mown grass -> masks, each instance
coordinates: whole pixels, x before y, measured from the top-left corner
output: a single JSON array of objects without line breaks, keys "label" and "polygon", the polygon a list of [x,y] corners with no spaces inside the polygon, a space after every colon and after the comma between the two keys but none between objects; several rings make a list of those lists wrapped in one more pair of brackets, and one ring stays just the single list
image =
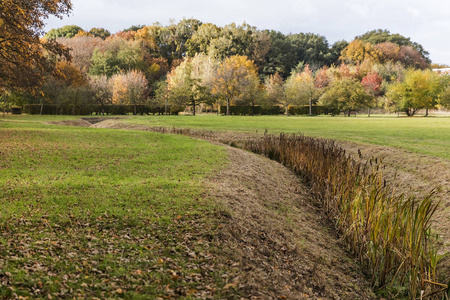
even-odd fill
[{"label": "mown grass", "polygon": [[[228,283],[221,276],[227,269],[217,268],[212,243],[212,234],[218,225],[215,221],[215,203],[203,196],[202,182],[207,175],[223,167],[226,162],[226,153],[222,148],[200,141],[180,136],[164,135],[154,133],[69,127],[46,125],[33,116],[0,120],[0,299],[18,296],[56,298],[90,297],[105,298],[123,297],[128,298],[182,296],[194,298],[204,295],[226,296],[227,291],[222,288]],[[62,118],[46,117],[47,121]]]},{"label": "mown grass", "polygon": [[399,148],[414,152],[442,158],[450,159],[450,117],[416,117],[412,118],[389,116],[356,117],[330,116],[307,117],[303,116],[229,116],[200,115],[196,116],[135,116],[122,121],[149,126],[184,127],[212,130],[243,132],[263,132],[267,129],[269,133],[300,133],[308,136],[339,140],[350,141],[366,144],[380,145]]}]

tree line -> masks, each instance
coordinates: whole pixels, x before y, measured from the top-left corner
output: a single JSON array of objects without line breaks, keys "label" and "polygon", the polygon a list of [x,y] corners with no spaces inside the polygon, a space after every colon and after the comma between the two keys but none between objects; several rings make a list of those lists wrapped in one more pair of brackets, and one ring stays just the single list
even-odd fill
[{"label": "tree line", "polygon": [[[138,105],[185,107],[193,113],[207,109],[217,111],[223,104],[228,115],[230,105],[270,107],[276,105],[282,107],[287,115],[291,106],[307,105],[311,114],[313,105],[326,106],[331,113],[348,112],[364,108],[384,108],[391,111],[403,111],[412,116],[422,108],[430,109],[439,106],[448,107],[448,78],[432,72],[428,52],[419,44],[399,34],[392,34],[386,30],[375,30],[356,37],[352,42],[340,41],[330,45],[324,36],[310,33],[285,34],[272,30],[262,30],[245,23],[241,25],[232,23],[221,27],[194,19],[186,19],[164,26],[158,23],[148,26],[136,25],[113,34],[102,28],[86,30],[74,25],[53,29],[43,35],[41,18],[50,14],[61,16],[70,10],[70,1],[39,1],[35,2],[57,5],[41,11],[42,15],[29,23],[30,30],[21,34],[32,38],[30,44],[17,44],[16,48],[29,49],[31,44],[38,59],[30,60],[18,50],[11,51],[4,42],[0,44],[1,63],[0,84],[3,108],[9,105],[53,105],[77,108],[95,105],[102,108],[112,105],[132,105],[136,114]],[[17,33],[15,27],[2,21],[0,40]],[[14,10],[1,12],[14,20]],[[8,0],[19,8],[22,1]],[[24,68],[14,68],[21,63]],[[2,16],[0,20],[8,20]]]}]

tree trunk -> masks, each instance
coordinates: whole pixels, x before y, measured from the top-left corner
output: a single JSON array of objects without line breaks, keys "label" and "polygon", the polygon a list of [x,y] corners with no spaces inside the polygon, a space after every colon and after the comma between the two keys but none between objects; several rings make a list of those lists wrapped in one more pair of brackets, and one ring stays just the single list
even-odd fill
[{"label": "tree trunk", "polygon": [[369,118],[371,113],[370,108],[368,108],[368,116]]},{"label": "tree trunk", "polygon": [[429,116],[428,115],[429,110],[427,106],[426,111],[425,117]]},{"label": "tree trunk", "polygon": [[229,115],[229,110],[230,102],[228,98],[227,101],[227,113],[225,114]]},{"label": "tree trunk", "polygon": [[41,102],[40,115],[44,114],[43,113],[43,111],[44,101],[45,100],[41,99]]},{"label": "tree trunk", "polygon": [[196,105],[195,100],[192,101],[193,105],[193,116],[197,115],[196,114]]},{"label": "tree trunk", "polygon": [[137,115],[137,104],[135,101],[134,106],[134,115]]},{"label": "tree trunk", "polygon": [[286,115],[289,116],[289,108],[287,104],[286,107]]},{"label": "tree trunk", "polygon": [[309,101],[309,114],[311,117],[312,113],[312,98],[310,98]]},{"label": "tree trunk", "polygon": [[167,117],[167,108],[168,102],[166,97],[165,100],[165,111],[164,113]]}]

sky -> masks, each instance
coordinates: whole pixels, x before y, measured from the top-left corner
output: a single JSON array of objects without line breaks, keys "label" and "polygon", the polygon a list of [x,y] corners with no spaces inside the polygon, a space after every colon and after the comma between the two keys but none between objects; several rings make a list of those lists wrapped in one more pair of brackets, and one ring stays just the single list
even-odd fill
[{"label": "sky", "polygon": [[134,25],[150,25],[156,22],[166,25],[173,19],[178,21],[184,18],[192,18],[222,26],[233,22],[239,24],[245,22],[260,29],[268,29],[280,31],[286,34],[291,33],[310,32],[325,36],[330,44],[340,40],[352,41],[357,36],[375,29],[386,29],[393,33],[399,33],[422,45],[430,54],[430,59],[435,63],[450,64],[450,5],[450,1],[444,0],[281,0],[158,0],[72,0],[73,8],[70,16],[62,19],[52,18],[46,20],[46,30],[67,25],[77,25],[88,31],[94,27],[102,27],[113,33]]}]

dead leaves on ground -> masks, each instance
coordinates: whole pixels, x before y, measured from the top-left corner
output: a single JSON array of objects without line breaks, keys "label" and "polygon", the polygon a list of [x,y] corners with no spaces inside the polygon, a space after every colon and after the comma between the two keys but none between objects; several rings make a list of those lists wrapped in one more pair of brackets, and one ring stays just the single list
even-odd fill
[{"label": "dead leaves on ground", "polygon": [[233,280],[236,276],[213,255],[213,230],[217,226],[198,216],[175,216],[172,223],[144,222],[138,226],[118,225],[114,217],[105,215],[101,219],[95,218],[88,222],[74,219],[61,226],[42,218],[37,220],[12,219],[0,226],[0,297],[30,299],[35,297],[52,299],[61,298],[128,298],[140,295],[159,297],[163,299],[182,296],[190,298],[207,298],[219,295],[226,296],[233,292],[238,284]]}]

